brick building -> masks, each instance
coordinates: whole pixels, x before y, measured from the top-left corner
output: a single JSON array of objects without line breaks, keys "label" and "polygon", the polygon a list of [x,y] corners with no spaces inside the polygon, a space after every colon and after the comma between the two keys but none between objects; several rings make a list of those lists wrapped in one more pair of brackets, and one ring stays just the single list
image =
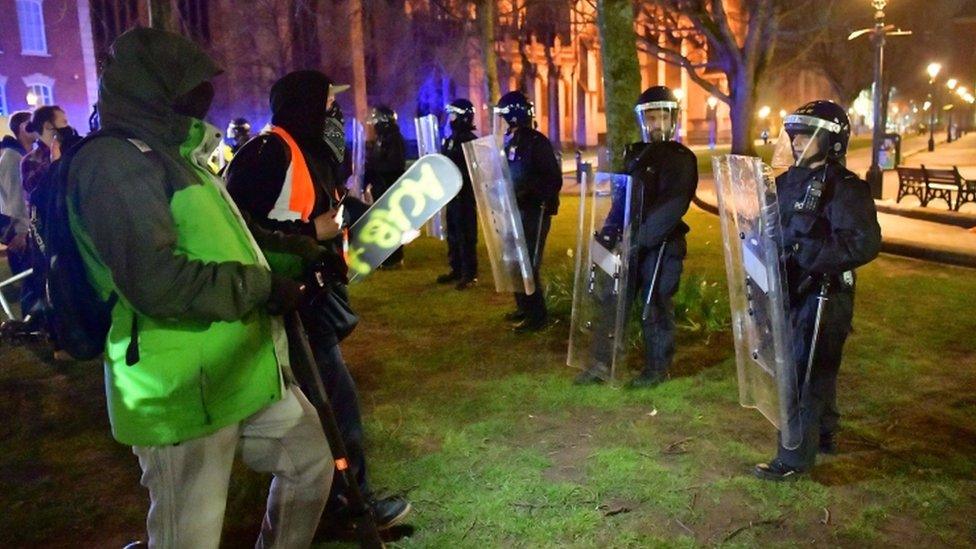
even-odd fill
[{"label": "brick building", "polygon": [[64,108],[71,124],[82,129],[86,128],[91,106],[97,97],[97,79],[88,0],[0,0],[0,115],[3,131],[7,128],[6,117],[12,112],[50,104],[58,104]]}]

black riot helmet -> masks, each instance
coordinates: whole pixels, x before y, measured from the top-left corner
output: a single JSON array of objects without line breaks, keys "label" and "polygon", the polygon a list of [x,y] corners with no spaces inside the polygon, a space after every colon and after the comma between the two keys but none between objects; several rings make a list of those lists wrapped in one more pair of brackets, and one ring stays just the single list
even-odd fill
[{"label": "black riot helmet", "polygon": [[495,114],[503,119],[512,127],[518,126],[523,127],[531,127],[535,113],[533,103],[522,93],[518,91],[513,91],[507,93],[501,97],[494,109]]},{"label": "black riot helmet", "polygon": [[635,106],[635,111],[643,142],[650,142],[674,140],[680,106],[677,98],[667,86],[652,86],[640,94]]},{"label": "black riot helmet", "polygon": [[453,131],[474,129],[475,106],[469,100],[461,98],[453,101],[444,108],[449,118],[449,124]]},{"label": "black riot helmet", "polygon": [[807,167],[825,160],[838,162],[844,158],[847,152],[850,134],[850,122],[847,114],[843,108],[835,103],[827,100],[817,100],[803,105],[783,120],[783,129],[777,142],[772,162],[774,167],[788,167],[792,166]]},{"label": "black riot helmet", "polygon": [[386,105],[379,105],[373,108],[366,122],[366,124],[375,126],[377,130],[383,130],[396,126],[398,118],[396,112]]},{"label": "black riot helmet", "polygon": [[239,117],[234,119],[229,123],[226,134],[228,137],[239,140],[248,138],[251,128],[251,126],[247,119]]}]

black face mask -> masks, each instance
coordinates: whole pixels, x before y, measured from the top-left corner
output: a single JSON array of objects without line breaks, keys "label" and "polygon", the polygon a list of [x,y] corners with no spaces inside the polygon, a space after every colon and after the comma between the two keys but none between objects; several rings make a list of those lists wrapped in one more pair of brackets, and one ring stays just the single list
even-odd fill
[{"label": "black face mask", "polygon": [[215,89],[211,82],[207,81],[202,83],[185,94],[177,98],[172,105],[174,111],[178,114],[201,120],[205,117],[211,106],[215,93]]},{"label": "black face mask", "polygon": [[455,119],[450,121],[449,125],[452,131],[452,132],[456,133],[470,131],[473,126],[467,121],[460,118]]},{"label": "black face mask", "polygon": [[72,146],[75,142],[81,138],[77,131],[72,126],[67,126],[56,129],[55,139],[59,142],[63,150]]},{"label": "black face mask", "polygon": [[323,139],[335,156],[337,161],[341,162],[344,158],[345,150],[345,143],[344,120],[341,109],[337,103],[333,103],[332,107],[326,114],[322,136]]}]

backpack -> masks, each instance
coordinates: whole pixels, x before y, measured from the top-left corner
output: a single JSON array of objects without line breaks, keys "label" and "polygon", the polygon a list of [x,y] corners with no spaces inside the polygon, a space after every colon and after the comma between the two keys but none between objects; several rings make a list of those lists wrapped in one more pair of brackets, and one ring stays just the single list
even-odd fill
[{"label": "backpack", "polygon": [[126,139],[131,136],[101,130],[92,133],[64,150],[61,157],[53,163],[41,183],[32,195],[33,214],[32,227],[37,244],[45,260],[46,287],[51,337],[57,347],[79,360],[91,360],[103,353],[111,321],[111,312],[118,297],[113,293],[107,301],[103,300],[88,279],[85,265],[70,227],[68,205],[68,178],[71,161],[83,146],[97,138],[108,136]]}]

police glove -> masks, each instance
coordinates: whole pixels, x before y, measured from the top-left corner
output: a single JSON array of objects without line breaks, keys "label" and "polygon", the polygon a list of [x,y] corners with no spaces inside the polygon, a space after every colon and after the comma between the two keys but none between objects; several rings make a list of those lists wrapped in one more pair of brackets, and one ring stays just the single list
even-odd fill
[{"label": "police glove", "polygon": [[269,298],[266,304],[266,309],[268,313],[274,316],[280,316],[295,311],[305,301],[306,284],[276,274],[272,274],[271,289]]}]

